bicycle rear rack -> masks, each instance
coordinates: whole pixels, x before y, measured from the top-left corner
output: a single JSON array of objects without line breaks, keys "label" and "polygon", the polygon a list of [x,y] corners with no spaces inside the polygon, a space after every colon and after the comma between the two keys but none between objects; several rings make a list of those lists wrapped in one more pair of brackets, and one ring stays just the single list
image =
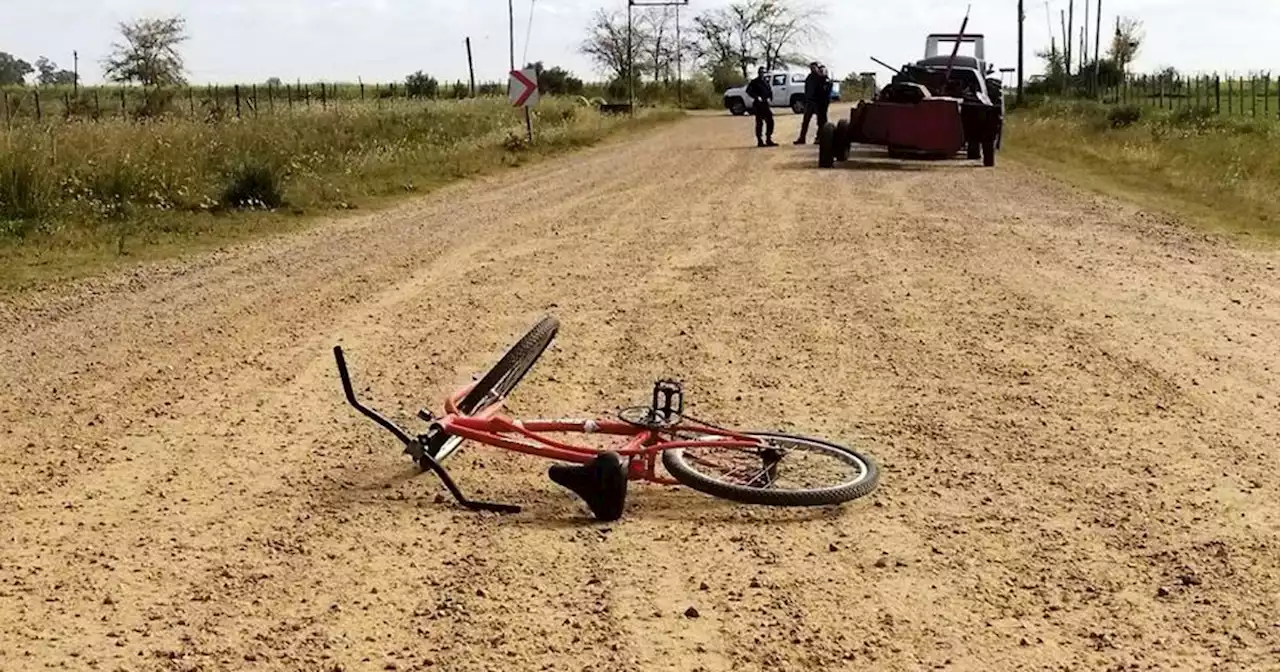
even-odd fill
[{"label": "bicycle rear rack", "polygon": [[[334,346],[334,354],[346,398],[350,405],[391,433],[405,445],[405,453],[410,455],[421,468],[433,471],[440,479],[458,503],[468,509],[506,513],[517,513],[522,510],[520,506],[471,500],[465,497],[448,473],[435,457],[445,442],[459,438],[445,434],[438,424],[433,423],[426,434],[414,437],[379,413],[363,405],[356,399],[341,346]],[[419,417],[426,420],[431,416],[420,411]]]}]

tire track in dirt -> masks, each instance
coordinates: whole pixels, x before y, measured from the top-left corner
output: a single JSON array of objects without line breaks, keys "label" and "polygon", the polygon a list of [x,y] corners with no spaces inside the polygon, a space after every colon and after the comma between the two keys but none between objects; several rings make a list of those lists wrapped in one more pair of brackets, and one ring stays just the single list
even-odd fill
[{"label": "tire track in dirt", "polygon": [[[387,212],[336,221],[316,229],[5,306],[0,363],[19,374],[0,393],[0,441],[0,668],[85,667],[139,669],[841,669],[1236,668],[1270,664],[1276,599],[1274,457],[1265,451],[1277,421],[1273,344],[1261,338],[1280,318],[1274,256],[1191,235],[1121,205],[1064,189],[1014,165],[986,171],[961,164],[900,165],[858,156],[855,170],[814,171],[812,148],[754,149],[743,120],[708,118],[455,188]],[[342,341],[362,396],[400,421],[481,371],[546,309],[562,317],[562,333],[511,400],[520,415],[581,416],[645,401],[655,376],[680,376],[696,415],[747,427],[779,427],[865,447],[886,469],[881,490],[841,511],[775,511],[734,506],[687,490],[632,485],[626,519],[592,525],[580,504],[546,479],[546,462],[469,445],[448,464],[468,495],[527,506],[508,517],[461,512],[432,475],[417,476],[398,444],[343,403],[329,347]],[[65,389],[30,418],[12,409]],[[508,217],[505,204],[526,194],[527,210]],[[982,200],[982,212],[956,212],[949,204]]]}]

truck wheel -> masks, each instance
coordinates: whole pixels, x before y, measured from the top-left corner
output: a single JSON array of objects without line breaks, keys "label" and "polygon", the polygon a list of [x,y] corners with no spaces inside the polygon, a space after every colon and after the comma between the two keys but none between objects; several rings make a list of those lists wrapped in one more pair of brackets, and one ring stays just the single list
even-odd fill
[{"label": "truck wheel", "polygon": [[800,96],[794,96],[791,101],[791,109],[796,114],[804,114],[805,108],[804,99]]},{"label": "truck wheel", "polygon": [[747,110],[744,102],[740,99],[735,98],[730,102],[729,111],[735,116],[741,116],[745,114]]},{"label": "truck wheel", "polygon": [[983,164],[986,167],[991,167],[995,165],[996,143],[995,138],[984,141],[982,144]]},{"label": "truck wheel", "polygon": [[842,162],[848,160],[852,144],[851,137],[850,123],[848,119],[840,119],[837,123],[834,131],[835,159]]},{"label": "truck wheel", "polygon": [[833,168],[835,160],[835,132],[836,128],[834,124],[829,122],[818,130],[819,160],[819,166],[822,168]]}]

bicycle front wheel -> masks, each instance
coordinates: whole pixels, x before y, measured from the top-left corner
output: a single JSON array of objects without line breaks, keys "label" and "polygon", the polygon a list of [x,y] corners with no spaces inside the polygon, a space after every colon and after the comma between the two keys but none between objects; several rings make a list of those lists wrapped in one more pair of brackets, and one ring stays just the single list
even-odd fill
[{"label": "bicycle front wheel", "polygon": [[546,315],[523,335],[504,355],[473,387],[457,406],[463,415],[473,415],[497,402],[506,398],[544,352],[558,332],[560,322],[554,316]]},{"label": "bicycle front wheel", "polygon": [[703,435],[694,440],[708,442],[696,447],[670,449],[663,452],[663,463],[674,479],[686,486],[709,495],[745,504],[783,507],[836,505],[865,496],[875,489],[879,480],[879,468],[872,459],[846,447],[816,438],[772,432],[744,432],[741,434],[762,441],[759,447],[744,448],[714,446],[715,441],[725,439],[715,435]]}]

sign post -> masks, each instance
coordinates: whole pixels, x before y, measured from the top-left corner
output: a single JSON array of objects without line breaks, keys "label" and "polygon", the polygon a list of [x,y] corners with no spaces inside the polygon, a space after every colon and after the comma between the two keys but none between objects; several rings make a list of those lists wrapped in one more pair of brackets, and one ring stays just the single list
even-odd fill
[{"label": "sign post", "polygon": [[533,141],[530,108],[538,103],[540,96],[537,81],[537,73],[535,68],[527,68],[522,70],[512,69],[509,74],[508,96],[510,104],[515,107],[522,107],[524,111],[529,140]]}]

